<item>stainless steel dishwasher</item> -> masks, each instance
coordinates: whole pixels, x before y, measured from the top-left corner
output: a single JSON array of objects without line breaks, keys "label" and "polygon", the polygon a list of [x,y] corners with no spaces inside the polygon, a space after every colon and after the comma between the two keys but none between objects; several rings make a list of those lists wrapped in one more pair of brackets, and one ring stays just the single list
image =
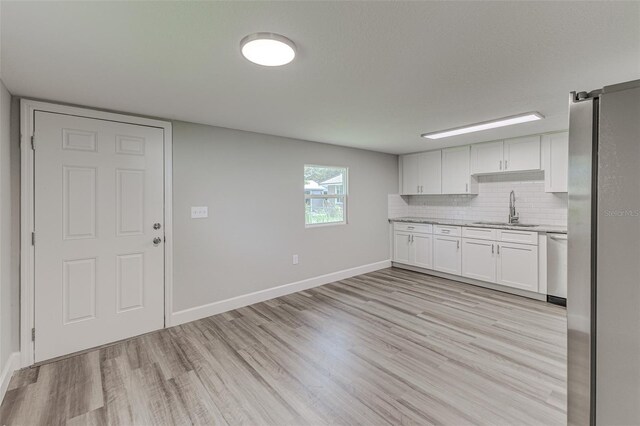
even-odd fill
[{"label": "stainless steel dishwasher", "polygon": [[568,239],[566,234],[554,233],[549,233],[547,236],[547,282],[548,290],[547,301],[559,305],[566,306],[567,288],[567,257]]}]

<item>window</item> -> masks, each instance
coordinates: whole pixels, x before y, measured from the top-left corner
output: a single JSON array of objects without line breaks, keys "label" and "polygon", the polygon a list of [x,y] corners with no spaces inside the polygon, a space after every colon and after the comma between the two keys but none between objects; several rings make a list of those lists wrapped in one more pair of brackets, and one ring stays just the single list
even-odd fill
[{"label": "window", "polygon": [[332,167],[326,166],[304,165],[305,226],[314,226],[332,224],[346,224],[346,214],[348,187],[348,169],[343,167]]}]

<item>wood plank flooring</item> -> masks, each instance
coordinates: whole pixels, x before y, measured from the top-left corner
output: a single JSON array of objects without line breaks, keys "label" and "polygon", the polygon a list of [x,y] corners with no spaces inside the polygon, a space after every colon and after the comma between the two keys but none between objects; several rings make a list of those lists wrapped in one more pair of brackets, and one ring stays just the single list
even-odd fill
[{"label": "wood plank flooring", "polygon": [[15,373],[0,409],[0,424],[43,425],[168,425],[172,424],[275,425],[369,424],[374,425],[443,424],[566,425],[566,316],[563,308],[511,295],[399,269],[392,268],[352,278],[150,334],[93,351]]}]

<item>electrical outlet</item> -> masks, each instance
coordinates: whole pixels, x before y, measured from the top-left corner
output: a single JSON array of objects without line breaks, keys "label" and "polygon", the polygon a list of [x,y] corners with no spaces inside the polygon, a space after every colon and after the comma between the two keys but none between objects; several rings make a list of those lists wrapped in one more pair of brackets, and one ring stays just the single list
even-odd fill
[{"label": "electrical outlet", "polygon": [[207,218],[208,216],[208,207],[206,206],[201,206],[199,207],[191,207],[191,217],[192,219],[201,218]]},{"label": "electrical outlet", "polygon": [[299,258],[297,254],[295,254],[294,256],[293,254],[292,261],[295,266],[296,265],[299,263]]}]

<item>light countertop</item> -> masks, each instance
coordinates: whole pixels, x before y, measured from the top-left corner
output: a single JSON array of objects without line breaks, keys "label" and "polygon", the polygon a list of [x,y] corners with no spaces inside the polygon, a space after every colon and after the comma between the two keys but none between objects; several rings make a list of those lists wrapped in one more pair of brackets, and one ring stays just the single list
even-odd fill
[{"label": "light countertop", "polygon": [[401,217],[397,218],[390,218],[389,222],[400,222],[419,223],[434,224],[456,226],[462,226],[482,228],[507,229],[512,230],[518,230],[545,233],[567,233],[567,228],[565,227],[553,225],[539,225],[531,227],[513,226],[506,224],[479,224],[480,220],[441,219],[437,219],[421,217]]}]

